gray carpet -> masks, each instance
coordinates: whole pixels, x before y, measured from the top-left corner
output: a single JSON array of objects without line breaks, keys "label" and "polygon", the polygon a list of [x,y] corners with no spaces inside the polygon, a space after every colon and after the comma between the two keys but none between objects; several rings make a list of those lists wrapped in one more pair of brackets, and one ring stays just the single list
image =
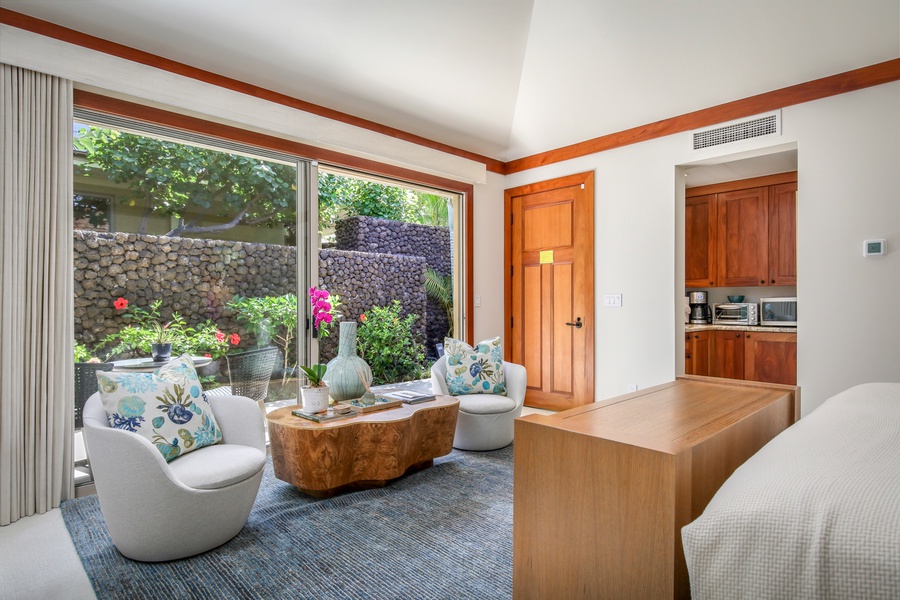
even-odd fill
[{"label": "gray carpet", "polygon": [[512,446],[497,451],[480,453],[456,451],[435,461],[434,467],[403,478],[384,488],[357,492],[325,500],[314,500],[274,477],[269,460],[257,500],[244,530],[225,545],[199,556],[167,563],[140,563],[122,557],[111,543],[95,495],[63,502],[62,514],[98,598],[235,599],[259,598],[360,599],[475,599],[512,598]]}]

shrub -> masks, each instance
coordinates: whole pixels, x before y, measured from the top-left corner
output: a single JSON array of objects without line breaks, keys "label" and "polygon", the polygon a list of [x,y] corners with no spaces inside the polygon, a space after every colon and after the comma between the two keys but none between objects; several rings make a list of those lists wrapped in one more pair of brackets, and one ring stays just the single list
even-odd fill
[{"label": "shrub", "polygon": [[415,338],[413,327],[419,316],[414,313],[401,318],[402,305],[397,299],[391,305],[383,307],[374,307],[366,314],[361,317],[362,323],[358,330],[357,341],[357,349],[360,356],[368,363],[372,370],[374,385],[392,383],[420,378],[424,367],[425,356],[423,343]]}]

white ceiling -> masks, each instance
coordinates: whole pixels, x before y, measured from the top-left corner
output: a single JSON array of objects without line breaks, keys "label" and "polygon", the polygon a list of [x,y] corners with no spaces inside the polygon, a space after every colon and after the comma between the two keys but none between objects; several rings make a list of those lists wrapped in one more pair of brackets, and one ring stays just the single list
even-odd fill
[{"label": "white ceiling", "polygon": [[511,160],[711,106],[900,57],[900,0],[151,0],[0,0],[2,7],[493,158]]}]

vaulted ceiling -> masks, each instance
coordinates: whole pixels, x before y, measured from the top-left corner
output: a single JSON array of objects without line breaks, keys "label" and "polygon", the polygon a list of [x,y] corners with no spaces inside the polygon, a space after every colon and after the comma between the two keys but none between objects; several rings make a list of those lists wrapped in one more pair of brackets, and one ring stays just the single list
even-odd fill
[{"label": "vaulted ceiling", "polygon": [[499,160],[511,160],[708,107],[900,57],[900,2],[896,0],[153,0],[0,0],[0,6],[8,9]]}]

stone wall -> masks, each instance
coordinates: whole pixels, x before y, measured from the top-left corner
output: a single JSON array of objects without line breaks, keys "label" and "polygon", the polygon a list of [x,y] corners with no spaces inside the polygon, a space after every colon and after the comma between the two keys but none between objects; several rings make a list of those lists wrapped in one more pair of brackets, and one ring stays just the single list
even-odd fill
[{"label": "stone wall", "polygon": [[[236,295],[253,297],[276,296],[296,292],[296,248],[282,245],[76,230],[74,234],[75,339],[91,347],[126,324],[112,302],[123,296],[133,306],[146,308],[157,299],[163,299],[162,318],[166,321],[175,310],[192,326],[212,319],[223,331],[240,333],[243,340],[239,348],[252,348],[256,341],[239,325],[226,305]],[[434,354],[434,343],[442,341],[448,327],[444,308],[424,292],[425,268],[430,267],[445,275],[451,270],[449,229],[355,216],[338,222],[336,233],[340,249],[319,251],[319,286],[341,296],[340,312],[348,319],[357,319],[362,312],[400,300],[406,314],[419,314],[417,334],[426,342],[427,354]],[[329,359],[337,353],[337,334],[320,340],[321,359]],[[300,293],[300,303],[308,301],[305,293]]]},{"label": "stone wall", "polygon": [[[75,339],[93,345],[123,326],[123,320],[112,305],[116,298],[124,297],[133,305],[146,308],[157,299],[163,299],[162,316],[166,320],[176,310],[191,326],[212,319],[224,330],[244,333],[225,306],[234,296],[275,296],[296,292],[296,248],[278,245],[119,233],[104,233],[76,230],[74,234],[74,293]],[[250,339],[240,347],[252,347]]]},{"label": "stone wall", "polygon": [[[436,227],[368,217],[351,217],[337,221],[335,230],[336,246],[340,250],[420,257],[425,258],[425,265],[445,276],[452,272],[452,258],[450,230],[445,227]],[[445,310],[441,304],[426,294],[425,308],[424,313],[416,313],[425,318],[427,354],[431,355],[435,353],[434,344],[443,341],[449,327]]]},{"label": "stone wall", "polygon": [[[426,295],[424,289],[425,258],[414,256],[401,256],[377,253],[336,250],[320,250],[319,255],[319,286],[340,297],[341,304],[337,310],[341,315],[340,320],[358,320],[359,316],[375,306],[387,306],[397,299],[403,306],[403,315],[416,314],[420,317],[413,332],[422,339],[425,333]],[[320,359],[330,359],[336,355],[339,329],[336,325],[330,328],[330,336],[319,339]]]}]

